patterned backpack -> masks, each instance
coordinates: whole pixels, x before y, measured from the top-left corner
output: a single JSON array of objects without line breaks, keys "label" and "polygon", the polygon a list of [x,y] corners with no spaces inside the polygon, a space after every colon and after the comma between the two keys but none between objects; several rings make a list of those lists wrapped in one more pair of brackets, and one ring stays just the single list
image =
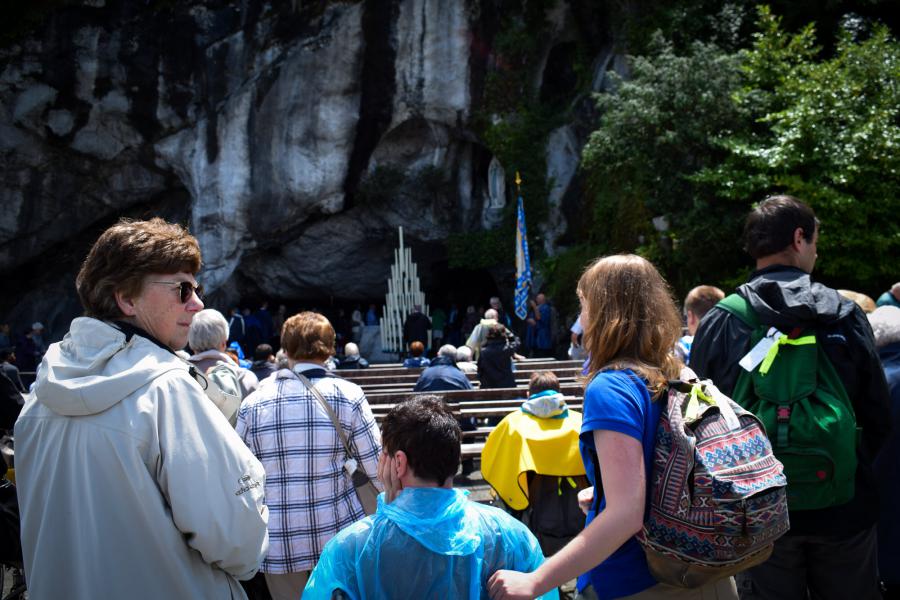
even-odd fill
[{"label": "patterned backpack", "polygon": [[686,588],[700,587],[714,580],[729,576],[765,561],[771,554],[774,541],[790,529],[785,488],[787,484],[782,465],[775,457],[763,426],[756,416],[743,409],[722,393],[708,380],[700,381],[690,369],[684,368],[680,381],[670,382],[666,410],[662,412],[657,433],[651,479],[649,512],[642,531],[637,536],[645,551],[650,571],[659,582]]}]

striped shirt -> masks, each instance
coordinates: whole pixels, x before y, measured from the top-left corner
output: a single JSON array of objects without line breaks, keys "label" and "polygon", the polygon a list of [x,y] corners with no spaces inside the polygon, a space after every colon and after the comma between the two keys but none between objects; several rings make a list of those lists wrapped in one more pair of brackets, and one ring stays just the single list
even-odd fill
[{"label": "striped shirt", "polygon": [[[269,512],[269,551],[261,566],[263,573],[282,574],[309,570],[314,567],[325,544],[341,529],[365,516],[344,464],[348,457],[329,416],[312,394],[292,371],[283,369],[262,382],[259,389],[243,400],[235,429],[266,470],[265,497]],[[375,478],[381,445],[380,433],[363,391],[354,383],[328,375],[321,366],[301,362],[293,368],[306,375],[336,413],[359,465],[380,488]]]}]

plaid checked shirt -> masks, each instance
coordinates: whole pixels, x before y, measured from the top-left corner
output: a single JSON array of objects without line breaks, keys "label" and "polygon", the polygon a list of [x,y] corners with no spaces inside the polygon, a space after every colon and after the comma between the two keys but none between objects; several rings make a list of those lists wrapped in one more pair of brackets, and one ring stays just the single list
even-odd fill
[{"label": "plaid checked shirt", "polygon": [[[265,500],[269,510],[269,551],[261,566],[263,573],[281,574],[310,570],[314,567],[325,544],[341,529],[365,516],[349,476],[344,469],[346,451],[329,417],[314,396],[291,370],[283,369],[261,384],[260,388],[243,400],[235,429],[266,470]],[[307,376],[336,413],[360,467],[381,490],[380,482],[376,481],[377,462],[381,448],[380,433],[362,389],[354,383],[329,375],[318,365],[300,363],[294,368]]]}]

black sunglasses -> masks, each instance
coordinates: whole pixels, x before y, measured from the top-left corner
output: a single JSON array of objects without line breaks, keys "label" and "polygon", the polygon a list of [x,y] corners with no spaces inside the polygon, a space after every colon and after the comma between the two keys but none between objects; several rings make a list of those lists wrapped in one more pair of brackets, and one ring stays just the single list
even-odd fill
[{"label": "black sunglasses", "polygon": [[202,298],[203,290],[203,286],[201,285],[194,286],[191,282],[187,281],[178,282],[176,281],[153,281],[149,283],[172,285],[178,285],[179,295],[181,303],[186,303],[191,297],[193,293],[196,293],[198,297]]}]

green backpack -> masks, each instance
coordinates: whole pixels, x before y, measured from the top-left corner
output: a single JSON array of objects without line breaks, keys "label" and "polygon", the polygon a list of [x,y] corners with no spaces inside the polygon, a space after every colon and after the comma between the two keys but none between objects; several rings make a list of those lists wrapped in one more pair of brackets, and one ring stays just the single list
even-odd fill
[{"label": "green backpack", "polygon": [[[805,510],[818,509],[849,502],[854,496],[854,482],[857,463],[856,451],[858,435],[855,413],[844,385],[817,339],[815,330],[806,330],[797,335],[780,336],[766,353],[762,361],[750,371],[742,367],[732,395],[733,400],[759,417],[765,426],[777,459],[783,463],[787,482],[787,497],[790,510]],[[748,300],[737,294],[731,294],[717,305],[738,318],[752,328],[750,348],[754,348],[770,331],[769,327],[760,323]]]}]

